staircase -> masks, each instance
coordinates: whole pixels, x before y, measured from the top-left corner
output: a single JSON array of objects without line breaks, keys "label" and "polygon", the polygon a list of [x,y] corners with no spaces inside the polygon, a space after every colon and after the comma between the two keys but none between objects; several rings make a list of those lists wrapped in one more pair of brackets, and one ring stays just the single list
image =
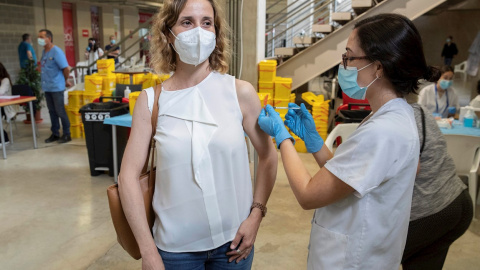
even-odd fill
[{"label": "staircase", "polygon": [[[412,20],[422,15],[448,0],[345,0],[341,1],[335,0],[315,1],[303,5],[304,9],[303,16],[295,15],[299,22],[288,25],[284,31],[272,36],[272,28],[267,29],[266,47],[268,56],[275,57],[281,61],[277,69],[277,76],[293,78],[292,90],[301,86],[340,63],[341,54],[345,52],[346,43],[356,21],[382,13],[395,13],[404,15]],[[302,17],[304,22],[307,17],[319,22],[312,25],[301,26]],[[288,39],[288,42],[278,42],[279,38]],[[279,47],[283,43],[287,43],[287,47]],[[289,21],[288,14],[284,20]],[[291,32],[296,28],[301,30]]]}]

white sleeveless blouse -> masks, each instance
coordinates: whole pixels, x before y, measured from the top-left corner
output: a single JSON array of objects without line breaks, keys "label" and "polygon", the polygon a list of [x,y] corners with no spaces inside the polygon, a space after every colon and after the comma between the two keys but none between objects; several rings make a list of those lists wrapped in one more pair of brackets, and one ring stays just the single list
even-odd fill
[{"label": "white sleeveless blouse", "polygon": [[[175,91],[162,90],[159,100],[159,113],[155,138],[157,154],[157,174],[153,206],[156,215],[153,230],[153,234],[157,247],[162,250],[172,252],[190,252],[211,250],[233,240],[241,223],[248,217],[253,198],[247,151],[242,123],[243,119],[237,97],[234,77],[212,72],[200,83],[193,87]],[[144,89],[148,96],[148,105],[151,112],[153,107],[154,92],[153,88]]]}]

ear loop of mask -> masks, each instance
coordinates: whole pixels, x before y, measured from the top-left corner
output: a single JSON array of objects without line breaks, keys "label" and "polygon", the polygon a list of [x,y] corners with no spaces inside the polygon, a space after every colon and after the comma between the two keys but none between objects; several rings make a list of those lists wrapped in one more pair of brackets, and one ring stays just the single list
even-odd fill
[{"label": "ear loop of mask", "polygon": [[[176,49],[173,43],[170,43],[171,46],[178,55],[180,55]],[[175,35],[171,29],[169,29],[169,30],[176,39],[178,39],[176,35]]]},{"label": "ear loop of mask", "polygon": [[[376,78],[369,84],[366,86],[367,90],[369,86],[370,87],[377,79],[381,79],[380,78],[376,73]],[[363,69],[374,63],[373,61],[372,63],[371,63],[368,65],[362,68]]]}]

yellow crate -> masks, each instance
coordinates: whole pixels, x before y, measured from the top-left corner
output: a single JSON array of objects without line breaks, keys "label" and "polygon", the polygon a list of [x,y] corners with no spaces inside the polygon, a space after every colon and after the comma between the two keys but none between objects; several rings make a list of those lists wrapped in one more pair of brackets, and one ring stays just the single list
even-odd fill
[{"label": "yellow crate", "polygon": [[116,75],[114,74],[106,74],[108,75],[103,75],[101,76],[103,80],[102,83],[102,92],[113,91],[116,89]]},{"label": "yellow crate", "polygon": [[86,75],[85,78],[85,94],[88,94],[101,93],[103,85],[103,77],[98,75]]},{"label": "yellow crate", "polygon": [[274,98],[273,103],[275,107],[288,107],[288,105],[290,101],[290,99],[282,99]]},{"label": "yellow crate", "polygon": [[170,74],[161,74],[157,76],[158,75],[156,75],[158,79],[157,84],[163,83],[165,81],[170,78]]},{"label": "yellow crate", "polygon": [[108,75],[106,74],[111,74],[111,72],[115,71],[115,63],[114,59],[99,59],[96,64],[97,64],[98,73]]},{"label": "yellow crate", "polygon": [[272,97],[274,96],[274,92],[273,89],[265,89],[259,88],[259,91],[257,92],[267,94],[270,96],[268,97]]},{"label": "yellow crate", "polygon": [[268,104],[273,106],[273,101],[271,96],[267,93],[257,93],[258,96],[262,107]]},{"label": "yellow crate", "polygon": [[114,95],[114,91],[108,90],[106,91],[102,91],[101,96],[108,97],[112,97]]},{"label": "yellow crate", "polygon": [[85,138],[85,131],[84,126],[85,125],[81,124],[81,129],[82,137]]},{"label": "yellow crate", "polygon": [[290,99],[291,92],[292,80],[291,78],[285,78],[277,77],[275,80],[275,88],[274,97],[280,99]]},{"label": "yellow crate", "polygon": [[130,76],[128,74],[116,73],[116,83],[119,84],[130,84]]},{"label": "yellow crate", "polygon": [[70,109],[70,107],[68,111],[67,109],[67,115],[69,119],[71,125],[78,125],[82,123],[82,119],[81,114],[78,109]]},{"label": "yellow crate", "polygon": [[81,138],[82,136],[82,131],[81,124],[76,124],[78,125],[71,125],[70,128],[71,137],[74,138]]},{"label": "yellow crate", "polygon": [[274,88],[274,82],[269,82],[259,81],[258,83],[258,87],[259,89],[272,90],[273,92]]},{"label": "yellow crate", "polygon": [[296,98],[296,94],[292,93],[291,92],[290,99],[290,103],[295,103]]},{"label": "yellow crate", "polygon": [[276,69],[277,61],[275,60],[262,60],[258,65],[259,81],[268,82],[273,82],[276,76]]},{"label": "yellow crate", "polygon": [[69,91],[68,94],[68,106],[72,108],[80,108],[83,104],[83,97],[84,91],[80,90],[76,90],[72,91]]},{"label": "yellow crate", "polygon": [[134,74],[133,77],[133,84],[142,84],[143,82],[143,80],[144,74]]},{"label": "yellow crate", "polygon": [[130,114],[133,115],[134,107],[138,98],[139,94],[140,96],[141,91],[137,91],[129,94],[129,106]]},{"label": "yellow crate", "polygon": [[288,113],[288,109],[275,109],[275,111],[279,113],[281,115],[286,115]]},{"label": "yellow crate", "polygon": [[84,93],[83,98],[83,102],[86,106],[86,104],[93,103],[93,101],[101,96],[101,93],[96,93],[92,94]]}]

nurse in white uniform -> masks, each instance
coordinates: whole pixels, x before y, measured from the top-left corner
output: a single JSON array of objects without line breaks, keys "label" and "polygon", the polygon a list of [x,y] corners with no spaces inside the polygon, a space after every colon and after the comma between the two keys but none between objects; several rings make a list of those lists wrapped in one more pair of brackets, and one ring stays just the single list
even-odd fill
[{"label": "nurse in white uniform", "polygon": [[448,115],[453,115],[460,110],[458,98],[452,86],[454,73],[451,66],[443,66],[441,69],[441,76],[439,80],[435,83],[429,85],[425,87],[420,91],[418,103],[428,110],[432,114],[440,116],[447,119]]},{"label": "nurse in white uniform", "polygon": [[[338,147],[334,156],[325,145],[315,128],[314,120],[303,104],[300,109],[289,109],[285,123],[292,131],[304,140],[308,151],[312,154],[321,168],[313,177],[309,174],[295,150],[292,140],[288,140],[288,133],[279,115],[269,106],[259,115],[259,126],[276,139],[280,146],[281,156],[290,185],[300,205],[305,209],[316,209],[312,222],[307,269],[361,269],[398,270],[406,240],[414,181],[419,159],[419,140],[413,111],[403,97],[417,89],[418,80],[422,78],[432,79],[433,68],[426,66],[420,35],[409,19],[396,14],[382,14],[365,19],[357,23],[347,42],[346,52],[339,67],[338,82],[347,96],[357,99],[368,99],[372,112],[349,138]],[[293,103],[290,107],[299,107]]]}]

